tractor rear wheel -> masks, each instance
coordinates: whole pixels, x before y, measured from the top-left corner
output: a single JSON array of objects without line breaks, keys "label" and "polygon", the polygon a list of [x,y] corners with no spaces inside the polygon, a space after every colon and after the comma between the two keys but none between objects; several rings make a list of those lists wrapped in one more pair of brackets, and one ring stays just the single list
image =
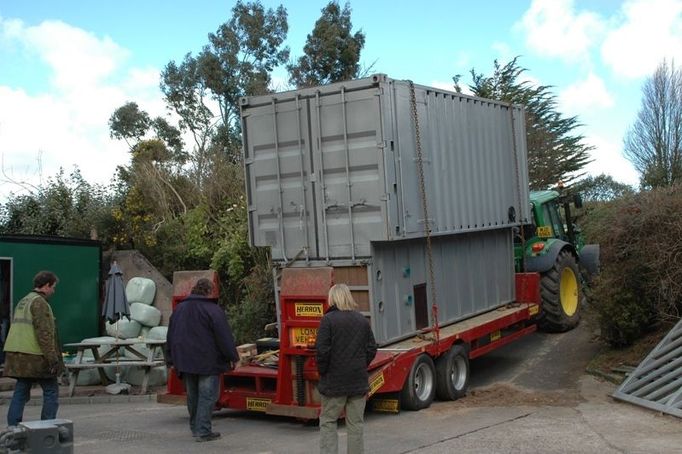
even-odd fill
[{"label": "tractor rear wheel", "polygon": [[563,332],[574,328],[580,320],[580,307],[582,300],[582,294],[579,270],[574,256],[569,250],[563,250],[558,255],[553,267],[542,275],[540,285],[542,308],[538,321],[538,327],[544,331],[555,332]]}]

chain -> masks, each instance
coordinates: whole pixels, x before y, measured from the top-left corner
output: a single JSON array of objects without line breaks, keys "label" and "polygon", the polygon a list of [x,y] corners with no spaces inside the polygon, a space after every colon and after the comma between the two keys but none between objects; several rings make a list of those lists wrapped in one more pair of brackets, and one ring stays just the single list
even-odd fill
[{"label": "chain", "polygon": [[518,152],[516,140],[516,136],[514,112],[514,105],[509,102],[509,107],[511,123],[512,142],[513,148],[516,179],[516,183],[518,203],[519,212],[516,220],[519,224],[521,243],[520,266],[520,271],[525,271],[525,236],[523,223],[521,216],[523,210],[521,194],[521,186],[518,157]]},{"label": "chain", "polygon": [[423,156],[421,144],[419,120],[418,115],[416,98],[414,84],[411,80],[409,82],[411,112],[415,128],[415,136],[417,160],[418,180],[420,194],[421,198],[425,232],[426,236],[427,262],[429,276],[431,284],[432,312],[434,323],[434,330],[437,342],[439,336],[438,315],[437,296],[434,269],[433,268],[433,258],[430,222],[429,222],[427,201],[423,163]]}]

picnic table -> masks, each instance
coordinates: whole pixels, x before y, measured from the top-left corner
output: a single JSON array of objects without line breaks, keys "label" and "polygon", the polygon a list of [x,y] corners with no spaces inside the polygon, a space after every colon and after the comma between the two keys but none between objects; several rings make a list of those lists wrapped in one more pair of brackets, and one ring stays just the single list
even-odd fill
[{"label": "picnic table", "polygon": [[[76,350],[76,357],[74,361],[65,365],[69,373],[69,396],[73,396],[80,370],[97,368],[101,383],[106,386],[109,381],[103,369],[104,368],[118,365],[123,366],[136,366],[145,369],[141,389],[141,394],[145,394],[148,388],[149,376],[152,368],[165,365],[165,340],[137,339],[118,339],[114,341],[93,341],[64,344],[65,349]],[[132,359],[120,354],[121,347],[130,352],[136,358]],[[84,361],[84,355],[86,351],[92,351],[93,361]],[[108,351],[100,356],[99,352],[100,347],[111,347]],[[161,350],[161,359],[154,359],[159,358],[158,351]],[[139,348],[144,346],[145,350]]]}]

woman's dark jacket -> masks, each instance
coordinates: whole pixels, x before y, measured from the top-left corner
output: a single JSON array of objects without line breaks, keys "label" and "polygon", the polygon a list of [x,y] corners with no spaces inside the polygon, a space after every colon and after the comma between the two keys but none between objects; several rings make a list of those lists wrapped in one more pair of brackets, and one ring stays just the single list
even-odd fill
[{"label": "woman's dark jacket", "polygon": [[172,365],[180,373],[188,373],[202,375],[216,375],[231,369],[231,363],[236,363],[239,359],[235,346],[234,339],[224,311],[216,304],[215,300],[197,295],[190,295],[176,306],[170,318],[167,337],[167,358],[168,366]]},{"label": "woman's dark jacket", "polygon": [[316,342],[316,356],[318,371],[320,375],[318,389],[321,394],[330,397],[363,395],[369,391],[367,368],[376,355],[377,347],[369,322],[363,315],[356,311],[342,311],[332,306],[322,318],[318,331]]}]

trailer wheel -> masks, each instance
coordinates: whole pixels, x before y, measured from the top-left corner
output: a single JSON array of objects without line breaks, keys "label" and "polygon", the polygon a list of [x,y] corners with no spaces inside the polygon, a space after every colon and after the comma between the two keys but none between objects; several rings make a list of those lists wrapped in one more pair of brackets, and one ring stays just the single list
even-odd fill
[{"label": "trailer wheel", "polygon": [[416,411],[424,408],[428,408],[433,401],[435,396],[435,369],[433,361],[427,354],[422,354],[415,360],[407,377],[401,393],[401,407],[407,410]]},{"label": "trailer wheel", "polygon": [[467,390],[469,382],[469,366],[468,355],[466,349],[463,345],[459,344],[453,346],[448,352],[444,354],[436,360],[436,395],[441,400],[455,400],[464,396]]},{"label": "trailer wheel", "polygon": [[553,267],[541,276],[540,286],[542,305],[542,311],[538,319],[538,327],[544,331],[555,332],[563,332],[574,328],[580,320],[580,307],[582,296],[580,285],[579,272],[575,257],[567,249],[559,253]]}]

